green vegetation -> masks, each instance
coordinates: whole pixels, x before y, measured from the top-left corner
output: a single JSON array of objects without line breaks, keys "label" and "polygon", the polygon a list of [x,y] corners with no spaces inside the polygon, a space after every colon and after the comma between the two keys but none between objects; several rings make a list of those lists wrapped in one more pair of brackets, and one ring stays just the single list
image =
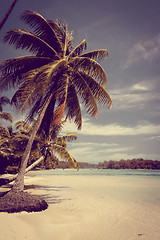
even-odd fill
[{"label": "green vegetation", "polygon": [[100,163],[98,164],[98,168],[103,169],[160,169],[160,161],[156,160],[145,160],[141,158],[139,159],[126,160],[114,161],[105,161],[102,163]]},{"label": "green vegetation", "polygon": [[85,49],[87,44],[85,39],[74,48],[72,47],[73,39],[73,33],[69,33],[67,25],[62,25],[59,21],[47,20],[35,11],[25,10],[20,18],[33,29],[33,33],[22,29],[11,30],[6,33],[4,37],[4,41],[18,48],[28,50],[35,55],[24,56],[7,60],[0,64],[1,78],[0,86],[2,90],[17,86],[18,87],[11,101],[17,109],[24,111],[29,110],[28,121],[32,120],[34,116],[38,118],[33,125],[30,137],[21,160],[21,164],[18,176],[13,187],[16,191],[24,189],[24,176],[30,154],[35,137],[43,131],[47,140],[50,141],[50,130],[53,125],[59,125],[61,121],[62,117],[74,121],[79,130],[82,124],[82,120],[80,104],[78,96],[79,95],[86,110],[91,116],[97,116],[97,101],[102,105],[107,105],[111,107],[112,102],[110,97],[104,88],[107,82],[107,77],[101,65],[97,62],[108,56],[107,49],[97,50],[82,54]]},{"label": "green vegetation", "polygon": [[[56,137],[47,142],[45,136],[42,131],[40,135],[37,135],[33,143],[32,148],[27,167],[32,166],[32,168],[37,167],[41,169],[48,169],[55,168],[58,164],[59,160],[56,156],[66,160],[68,162],[68,166],[78,168],[78,164],[74,158],[70,154],[67,150],[67,142],[78,139],[76,135],[71,133],[63,136],[58,136],[58,131],[60,130],[60,126],[53,132],[57,131]],[[16,124],[16,130],[14,133],[11,126],[6,129],[4,127],[2,130],[0,129],[0,174],[8,173],[12,173],[16,174],[19,170],[22,156],[28,141],[32,127],[32,126],[23,121],[18,121]],[[41,158],[41,161],[38,160]]]},{"label": "green vegetation", "polygon": [[[114,161],[112,160],[108,161],[104,161],[102,164],[101,162],[97,164],[93,164],[84,162],[79,162],[79,168],[89,168],[94,169],[92,168],[103,169],[148,169],[159,170],[160,168],[160,161],[156,160],[145,160],[141,158],[137,159]],[[68,168],[68,164],[65,162],[61,162],[58,166],[58,167],[63,168]]]}]

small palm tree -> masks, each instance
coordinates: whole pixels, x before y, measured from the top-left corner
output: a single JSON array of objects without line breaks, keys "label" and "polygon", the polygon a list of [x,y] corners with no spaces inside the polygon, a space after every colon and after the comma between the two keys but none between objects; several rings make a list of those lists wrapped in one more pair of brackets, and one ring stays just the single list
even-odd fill
[{"label": "small palm tree", "polygon": [[[63,126],[64,123],[63,120],[59,126],[54,125],[52,129],[50,129],[50,137],[46,139],[45,133],[46,132],[42,131],[38,134],[36,136],[33,143],[30,158],[28,162],[28,165],[36,161],[37,157],[39,159],[42,155],[41,161],[45,161],[49,166],[56,167],[56,164],[58,164],[57,160],[59,160],[54,156],[56,155],[64,160],[68,161],[71,167],[75,167],[78,168],[78,164],[76,160],[75,160],[66,149],[67,145],[67,142],[70,142],[77,139],[76,135],[72,133],[67,134],[63,136],[58,136]],[[26,137],[29,138],[32,129],[32,125],[29,124],[22,120],[23,121],[18,121],[16,124],[16,129],[18,129],[19,130],[17,134],[18,146],[21,142],[26,141]],[[33,118],[33,122],[37,121]],[[38,163],[33,164],[36,166]],[[37,161],[40,163],[40,160]],[[26,136],[25,138],[24,135]]]},{"label": "small palm tree", "polygon": [[59,125],[65,112],[66,119],[73,119],[79,130],[82,125],[82,120],[79,96],[87,112],[93,116],[97,116],[98,109],[97,102],[111,107],[112,102],[110,96],[104,88],[107,82],[107,77],[104,70],[98,62],[109,55],[106,49],[97,50],[82,54],[87,45],[86,40],[81,41],[75,48],[72,47],[73,39],[73,33],[69,33],[67,25],[62,25],[59,20],[54,21],[46,19],[35,11],[29,10],[25,10],[21,16],[22,20],[33,28],[34,33],[22,29],[10,30],[5,34],[4,41],[14,45],[14,47],[28,50],[35,55],[24,56],[17,58],[7,60],[1,64],[0,68],[1,72],[1,79],[0,83],[1,89],[18,86],[18,89],[12,98],[12,102],[17,108],[22,110],[31,109],[29,115],[29,119],[38,115],[37,120],[33,127],[32,132],[22,159],[20,172],[14,187],[17,191],[23,189],[24,185],[24,175],[33,142],[38,130],[44,130],[47,137],[49,137],[49,132],[52,125]]},{"label": "small palm tree", "polygon": [[[31,170],[36,166],[40,164],[47,168],[55,168],[58,164],[58,158],[65,160],[69,163],[70,167],[76,168],[78,169],[79,167],[77,162],[71,154],[67,151],[66,146],[67,148],[67,143],[77,139],[76,135],[71,133],[58,137],[58,132],[62,129],[63,121],[58,128],[54,129],[54,133],[56,133],[56,137],[52,135],[51,139],[48,143],[47,138],[42,133],[35,138],[27,168],[26,167],[25,173]],[[2,157],[1,162],[2,166],[0,173],[5,173],[3,172],[9,170],[13,172],[17,171],[19,167],[20,158],[23,154],[27,141],[29,138],[30,132],[32,128],[31,125],[22,120],[17,122],[16,123],[16,129],[19,131],[13,132],[12,126],[10,126],[6,129],[0,129],[0,156]],[[0,185],[6,184],[16,179],[17,174],[13,174],[6,177],[6,175],[2,175],[0,178]]]},{"label": "small palm tree", "polygon": [[0,119],[7,120],[5,121],[10,121],[12,124],[12,117],[10,113],[3,112],[3,107],[1,106],[8,104],[10,104],[10,100],[6,97],[2,96],[1,98],[0,96]]}]

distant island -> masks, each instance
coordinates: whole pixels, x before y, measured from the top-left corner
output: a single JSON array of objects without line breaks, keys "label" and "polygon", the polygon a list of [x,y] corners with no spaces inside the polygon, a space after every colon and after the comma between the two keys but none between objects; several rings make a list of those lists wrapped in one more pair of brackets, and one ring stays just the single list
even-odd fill
[{"label": "distant island", "polygon": [[[134,159],[128,160],[130,159],[125,160],[115,161],[112,160],[108,161],[104,161],[103,163],[99,162],[98,164],[89,163],[85,162],[79,162],[79,168],[83,169],[87,168],[98,169],[150,169],[159,170],[160,168],[160,161],[158,160],[145,160],[141,158],[136,159],[135,157]],[[63,168],[61,169],[70,168],[69,164],[67,162],[61,161],[60,161],[57,167],[58,168]]]}]

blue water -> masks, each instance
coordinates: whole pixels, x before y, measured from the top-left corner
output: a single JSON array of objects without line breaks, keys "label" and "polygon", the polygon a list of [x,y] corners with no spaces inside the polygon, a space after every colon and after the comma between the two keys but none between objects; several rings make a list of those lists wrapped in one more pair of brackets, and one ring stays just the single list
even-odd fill
[{"label": "blue water", "polygon": [[60,169],[56,169],[54,170],[47,170],[35,171],[34,174],[37,175],[84,175],[88,176],[93,175],[110,176],[147,176],[160,177],[160,170],[139,170],[121,169],[101,169],[103,170],[97,169],[81,169],[78,171],[75,169],[70,169],[64,170]]}]

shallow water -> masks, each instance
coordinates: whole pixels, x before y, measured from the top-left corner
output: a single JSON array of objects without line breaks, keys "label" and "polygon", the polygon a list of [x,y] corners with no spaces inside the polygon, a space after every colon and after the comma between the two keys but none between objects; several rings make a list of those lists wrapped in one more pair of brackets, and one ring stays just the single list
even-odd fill
[{"label": "shallow water", "polygon": [[120,176],[118,175],[126,176],[130,175],[143,176],[155,176],[160,177],[160,170],[146,170],[140,169],[136,170],[128,169],[79,169],[79,171],[78,171],[75,169],[57,169],[53,170],[43,170],[31,172],[34,173],[36,175],[91,175],[114,176]]}]

